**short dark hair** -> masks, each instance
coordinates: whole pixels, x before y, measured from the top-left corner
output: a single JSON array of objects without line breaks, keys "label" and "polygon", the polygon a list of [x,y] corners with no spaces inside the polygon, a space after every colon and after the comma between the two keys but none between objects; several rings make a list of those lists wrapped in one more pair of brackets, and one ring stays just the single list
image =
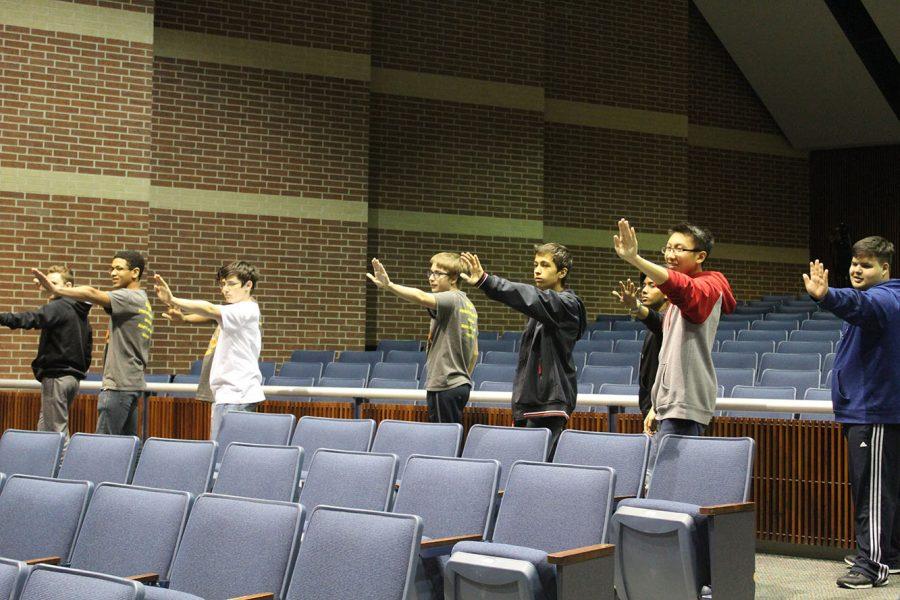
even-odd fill
[{"label": "short dark hair", "polygon": [[568,248],[559,243],[551,242],[540,244],[534,245],[534,254],[550,254],[556,267],[558,272],[566,268],[567,273],[563,280],[563,286],[567,282],[572,271],[573,261],[572,255]]},{"label": "short dark hair", "polygon": [[217,272],[217,281],[224,280],[231,276],[237,277],[240,281],[243,286],[250,280],[253,284],[251,292],[256,290],[259,276],[257,269],[251,263],[242,260],[238,260],[219,268]]},{"label": "short dark hair", "polygon": [[126,261],[129,270],[138,269],[138,278],[140,280],[145,269],[146,265],[145,259],[139,252],[130,250],[123,250],[118,252],[114,255],[114,259],[122,259]]},{"label": "short dark hair", "polygon": [[711,231],[688,222],[682,222],[675,225],[669,229],[669,234],[678,233],[685,235],[690,235],[695,241],[696,250],[700,251],[704,251],[710,256],[714,245],[714,237]]},{"label": "short dark hair", "polygon": [[893,260],[894,250],[894,244],[882,236],[870,236],[857,241],[852,247],[852,257],[857,258],[868,256],[873,256],[881,263],[886,263],[891,264]]}]

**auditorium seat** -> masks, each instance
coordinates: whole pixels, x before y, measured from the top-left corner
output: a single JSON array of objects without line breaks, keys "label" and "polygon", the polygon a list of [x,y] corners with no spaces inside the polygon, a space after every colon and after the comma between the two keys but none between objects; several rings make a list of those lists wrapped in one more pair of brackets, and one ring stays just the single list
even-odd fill
[{"label": "auditorium seat", "polygon": [[333,362],[325,365],[323,371],[323,378],[350,379],[361,379],[368,381],[372,366],[367,362]]},{"label": "auditorium seat", "polygon": [[278,373],[278,377],[289,378],[311,378],[317,381],[322,375],[323,363],[313,362],[286,362],[281,367]]},{"label": "auditorium seat", "polygon": [[[491,541],[464,541],[455,545],[445,569],[445,598],[457,600],[468,598],[548,598],[568,596],[562,586],[573,585],[576,589],[590,590],[592,599],[613,599],[611,547],[597,547],[605,542],[615,483],[615,471],[606,467],[553,464],[519,461],[512,466]],[[588,547],[594,552],[575,558],[569,551]]]},{"label": "auditorium seat", "polygon": [[643,323],[639,321],[634,321],[629,320],[625,321],[617,321],[612,323],[611,331],[633,331],[635,332],[645,330]]},{"label": "auditorium seat", "polygon": [[720,343],[724,341],[731,341],[735,340],[737,330],[725,329],[720,327],[717,331],[715,335],[715,340]]},{"label": "auditorium seat", "polygon": [[634,354],[640,354],[643,348],[644,340],[617,340],[614,344],[613,352],[617,353]]},{"label": "auditorium seat", "polygon": [[723,341],[718,352],[729,352],[754,353],[759,356],[766,352],[775,352],[775,342],[767,341]]},{"label": "auditorium seat", "polygon": [[384,362],[391,363],[414,363],[418,365],[420,375],[424,368],[427,356],[425,352],[417,351],[392,350],[386,353]]},{"label": "auditorium seat", "polygon": [[616,545],[616,587],[621,598],[643,598],[658,597],[661,590],[665,590],[665,597],[674,600],[697,600],[704,586],[711,586],[713,598],[754,598],[755,530],[754,504],[749,503],[755,444],[751,438],[718,438],[669,435],[662,438],[646,498],[624,499],[613,516],[611,541]]},{"label": "auditorium seat", "polygon": [[514,352],[488,351],[482,354],[481,364],[487,364],[512,365],[516,365],[518,361],[518,353]]},{"label": "auditorium seat", "polygon": [[632,497],[639,497],[643,489],[643,483],[647,467],[651,438],[645,434],[630,434],[566,430],[561,433],[553,459],[553,463],[610,467],[616,472],[615,498]]},{"label": "auditorium seat", "polygon": [[107,483],[102,483],[95,488],[73,547],[70,564],[72,568],[124,577],[155,573],[163,580],[167,580],[178,542],[188,517],[193,498],[191,493]]},{"label": "auditorium seat", "polygon": [[[633,372],[634,368],[631,366],[610,366],[586,365],[582,371],[579,380],[583,382],[594,384],[596,388],[606,383],[612,383],[627,384],[632,382]],[[593,355],[598,353],[591,353]]]},{"label": "auditorium seat", "polygon": [[751,323],[751,330],[785,331],[785,332],[798,329],[799,325],[799,321],[784,321],[762,320],[756,320]]},{"label": "auditorium seat", "polygon": [[57,476],[59,479],[82,480],[90,481],[96,485],[102,482],[120,483],[125,484],[130,483],[140,450],[140,439],[136,436],[123,436],[98,434],[76,433],[71,438]]},{"label": "auditorium seat", "polygon": [[497,381],[501,382],[506,381],[513,382],[516,370],[516,365],[502,364],[482,364],[476,364],[471,376],[475,388],[483,381]]},{"label": "auditorium seat", "polygon": [[19,600],[43,600],[61,598],[69,600],[144,600],[146,594],[142,585],[137,582],[98,573],[48,565],[38,565],[31,570],[23,586]]},{"label": "auditorium seat", "polygon": [[494,459],[500,461],[501,469],[499,487],[504,490],[512,463],[520,460],[542,462],[546,461],[549,450],[550,430],[542,427],[538,428],[506,427],[476,424],[469,429],[462,453],[462,458],[485,459]]},{"label": "auditorium seat", "polygon": [[759,386],[792,387],[796,389],[798,393],[805,394],[805,390],[811,388],[818,388],[820,380],[820,373],[818,369],[812,370],[797,370],[775,369],[769,369],[763,370],[759,380]]},{"label": "auditorium seat", "polygon": [[381,352],[385,356],[392,351],[419,351],[421,348],[422,342],[418,340],[389,340],[380,340],[377,345],[376,350]]},{"label": "auditorium seat", "polygon": [[202,371],[203,358],[192,361],[190,367],[189,374],[194,375],[200,375]]},{"label": "auditorium seat", "polygon": [[455,423],[427,423],[392,420],[388,419],[380,422],[375,435],[371,452],[395,454],[399,459],[397,478],[401,480],[407,458],[413,454],[455,457],[459,455],[463,432],[462,425]]},{"label": "auditorium seat", "polygon": [[[762,399],[789,402],[795,400],[797,395],[797,388],[785,386],[753,386],[737,385],[732,390],[732,398]],[[724,413],[724,416],[733,417],[774,419],[792,419],[795,414],[788,412],[755,410],[751,411],[729,410]]]},{"label": "auditorium seat", "polygon": [[379,362],[374,365],[371,372],[370,379],[381,379],[412,380],[417,381],[419,367],[417,363],[395,363]]},{"label": "auditorium seat", "polygon": [[320,448],[311,458],[307,474],[300,492],[299,502],[308,510],[312,510],[321,504],[351,508],[374,510],[388,510],[398,467],[397,457],[392,454],[372,452],[358,452]]},{"label": "auditorium seat", "polygon": [[7,429],[0,438],[0,471],[8,476],[16,474],[32,475],[44,477],[52,477],[56,474],[65,441],[65,435],[60,432],[43,432],[12,429]]},{"label": "auditorium seat", "polygon": [[764,353],[760,359],[759,370],[760,374],[767,369],[796,370],[820,370],[821,358],[816,354],[772,353]]},{"label": "auditorium seat", "polygon": [[[372,378],[367,387],[370,389],[403,389],[414,390],[418,389],[419,383],[416,379],[398,379]],[[412,405],[419,404],[419,401],[413,399],[391,398],[382,399],[370,398],[367,400],[371,404],[401,404]]]},{"label": "auditorium seat", "polygon": [[276,363],[272,361],[259,361],[260,372],[264,381],[270,377],[275,375],[277,367]]},{"label": "auditorium seat", "polygon": [[785,330],[773,330],[755,329],[753,330],[742,330],[737,332],[736,340],[741,341],[767,341],[778,342],[788,340],[788,332]]},{"label": "auditorium seat", "polygon": [[[307,463],[310,462],[316,451],[320,448],[327,448],[363,452],[367,452],[372,444],[375,430],[375,421],[371,419],[346,419],[303,416],[298,422],[290,443],[303,448]],[[306,479],[307,464],[303,466],[302,478]]]},{"label": "auditorium seat", "polygon": [[194,502],[170,571],[169,589],[145,586],[146,598],[150,600],[167,600],[184,597],[179,591],[203,598],[231,598],[260,593],[273,593],[277,597],[282,597],[304,518],[304,509],[299,504],[208,494],[203,494]]},{"label": "auditorium seat", "polygon": [[809,319],[802,322],[800,326],[800,330],[817,331],[841,331],[844,321],[840,319],[836,318],[834,319]]},{"label": "auditorium seat", "polygon": [[805,312],[782,312],[774,311],[776,312],[769,313],[765,315],[764,320],[775,321],[789,321],[798,323],[806,319],[809,313]]},{"label": "auditorium seat", "polygon": [[144,444],[132,481],[133,485],[138,486],[185,491],[197,496],[208,491],[211,484],[215,463],[217,442],[210,440],[189,440],[154,438],[148,438]]},{"label": "auditorium seat", "polygon": [[[832,401],[831,393],[830,389],[811,388],[806,390],[803,399],[808,400]],[[830,421],[834,421],[834,415],[832,412],[826,413],[801,412],[798,417],[803,420]]]},{"label": "auditorium seat", "polygon": [[0,556],[16,560],[25,561],[48,557],[57,557],[60,563],[68,563],[72,547],[93,489],[93,484],[88,481],[73,481],[23,475],[11,475],[5,484],[0,499]]},{"label": "auditorium seat", "polygon": [[335,357],[335,352],[330,350],[294,350],[291,354],[289,362],[314,363],[326,364],[334,361]]},{"label": "auditorium seat", "polygon": [[[513,382],[482,381],[478,385],[478,391],[499,392],[504,392],[511,393],[513,389]],[[483,408],[510,408],[510,401],[484,402],[480,402],[476,404],[470,402],[468,406]]]},{"label": "auditorium seat", "polygon": [[832,346],[830,342],[825,341],[819,342],[786,341],[778,343],[777,352],[782,353],[814,353],[819,354],[821,358],[832,352]]},{"label": "auditorium seat", "polygon": [[479,330],[478,335],[479,345],[484,341],[497,341],[499,338],[499,332],[491,331],[483,331]]},{"label": "auditorium seat", "polygon": [[516,345],[515,341],[487,340],[483,340],[479,339],[478,346],[479,352],[484,353],[491,351],[516,352]]},{"label": "auditorium seat", "polygon": [[290,502],[296,500],[304,457],[304,450],[297,446],[250,444],[233,441],[225,450],[212,492],[218,494]]},{"label": "auditorium seat", "polygon": [[745,385],[750,386],[754,385],[755,379],[755,369],[741,368],[715,367],[717,383],[725,388],[723,397],[727,398],[731,396],[732,388],[737,385]]},{"label": "auditorium seat", "polygon": [[[190,384],[197,385],[200,380],[200,374],[176,374],[173,378],[173,383],[178,384]],[[167,394],[169,397],[180,398],[193,398],[196,396],[196,392],[171,392]]]},{"label": "auditorium seat", "polygon": [[233,442],[242,442],[254,444],[273,445],[287,445],[291,437],[296,417],[292,414],[261,413],[237,411],[230,411],[225,414],[216,442],[218,442],[217,463],[221,462],[222,457],[229,444]]},{"label": "auditorium seat", "polygon": [[808,330],[801,329],[790,332],[789,341],[830,342],[834,346],[840,339],[841,335],[839,330],[828,331]]},{"label": "auditorium seat", "polygon": [[22,587],[30,571],[29,567],[24,562],[0,557],[0,600],[16,600],[19,596]]},{"label": "auditorium seat", "polygon": [[588,354],[592,352],[612,352],[614,341],[610,340],[590,340],[582,339],[575,342],[574,351]]},{"label": "auditorium seat", "polygon": [[[338,355],[337,364],[346,364],[360,363],[370,365],[370,369],[375,364],[383,361],[384,353],[380,351],[343,351]],[[326,372],[328,367],[326,364]],[[327,371],[325,374],[328,375]]]},{"label": "auditorium seat", "polygon": [[619,330],[611,331],[596,330],[591,333],[590,341],[607,341],[614,342],[618,340],[637,340],[636,330],[629,330],[623,331]]},{"label": "auditorium seat", "polygon": [[414,515],[355,510],[320,506],[311,515],[308,528],[301,546],[284,600],[336,600],[359,599],[380,600],[414,598],[413,581],[422,533],[422,519]]},{"label": "auditorium seat", "polygon": [[756,369],[757,365],[757,355],[753,352],[741,353],[743,352],[711,352],[713,364],[715,368],[745,368]]}]

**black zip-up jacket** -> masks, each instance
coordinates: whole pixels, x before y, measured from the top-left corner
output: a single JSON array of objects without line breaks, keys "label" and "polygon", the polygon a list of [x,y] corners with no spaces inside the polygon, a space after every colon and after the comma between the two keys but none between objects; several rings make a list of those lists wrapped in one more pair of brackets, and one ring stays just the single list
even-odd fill
[{"label": "black zip-up jacket", "polygon": [[32,363],[32,369],[37,380],[41,381],[46,377],[54,378],[70,375],[79,380],[83,380],[90,365],[92,349],[92,331],[87,318],[91,305],[87,303],[73,300],[69,298],[57,297],[35,311],[15,313],[0,313],[0,325],[15,329],[41,329],[37,356]]},{"label": "black zip-up jacket", "polygon": [[539,289],[532,285],[511,282],[500,277],[485,274],[476,285],[490,298],[503,303],[529,317],[522,337],[512,395],[514,419],[518,421],[528,418],[525,414],[560,411],[569,416],[575,410],[577,391],[577,376],[573,356],[574,345],[584,332],[587,325],[586,311],[582,300],[569,289],[559,292]]},{"label": "black zip-up jacket", "polygon": [[662,316],[660,312],[649,309],[649,313],[647,318],[642,321],[643,326],[648,330],[642,347],[639,368],[639,405],[641,413],[645,418],[652,407],[651,393],[659,366],[659,354],[663,339]]}]

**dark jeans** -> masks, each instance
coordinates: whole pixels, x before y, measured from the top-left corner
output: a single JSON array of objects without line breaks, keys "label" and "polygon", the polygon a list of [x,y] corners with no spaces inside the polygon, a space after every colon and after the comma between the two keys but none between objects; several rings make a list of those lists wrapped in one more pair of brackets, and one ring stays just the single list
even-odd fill
[{"label": "dark jeans", "polygon": [[446,390],[436,391],[427,391],[426,397],[429,419],[433,423],[462,423],[464,409],[468,401],[472,385],[465,384],[460,386]]},{"label": "dark jeans", "polygon": [[549,451],[548,460],[552,459],[558,439],[562,432],[566,428],[567,418],[559,416],[553,416],[551,417],[543,417],[518,420],[514,421],[514,426],[518,427],[535,428],[546,428],[550,430]]},{"label": "dark jeans", "polygon": [[116,435],[138,435],[137,427],[138,407],[138,402],[142,395],[143,391],[123,391],[106,389],[101,391],[98,397],[98,417],[96,433]]}]

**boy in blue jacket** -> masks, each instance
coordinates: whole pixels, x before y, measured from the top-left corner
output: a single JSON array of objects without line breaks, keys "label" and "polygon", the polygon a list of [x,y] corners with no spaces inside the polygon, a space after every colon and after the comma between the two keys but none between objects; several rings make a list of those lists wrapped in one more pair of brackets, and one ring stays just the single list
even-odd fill
[{"label": "boy in blue jacket", "polygon": [[852,289],[836,289],[828,287],[828,271],[818,260],[810,264],[810,273],[803,276],[807,292],[822,308],[830,311],[845,321],[836,351],[832,380],[832,397],[835,420],[841,424],[848,443],[850,482],[856,513],[855,517],[858,554],[846,561],[852,563],[849,573],[836,580],[839,587],[858,589],[886,585],[889,573],[900,573],[900,524],[895,516],[900,506],[900,378],[895,371],[900,363],[900,281],[889,278],[894,249],[893,244],[881,236],[871,236],[858,241],[852,248],[852,260],[849,272]]}]

